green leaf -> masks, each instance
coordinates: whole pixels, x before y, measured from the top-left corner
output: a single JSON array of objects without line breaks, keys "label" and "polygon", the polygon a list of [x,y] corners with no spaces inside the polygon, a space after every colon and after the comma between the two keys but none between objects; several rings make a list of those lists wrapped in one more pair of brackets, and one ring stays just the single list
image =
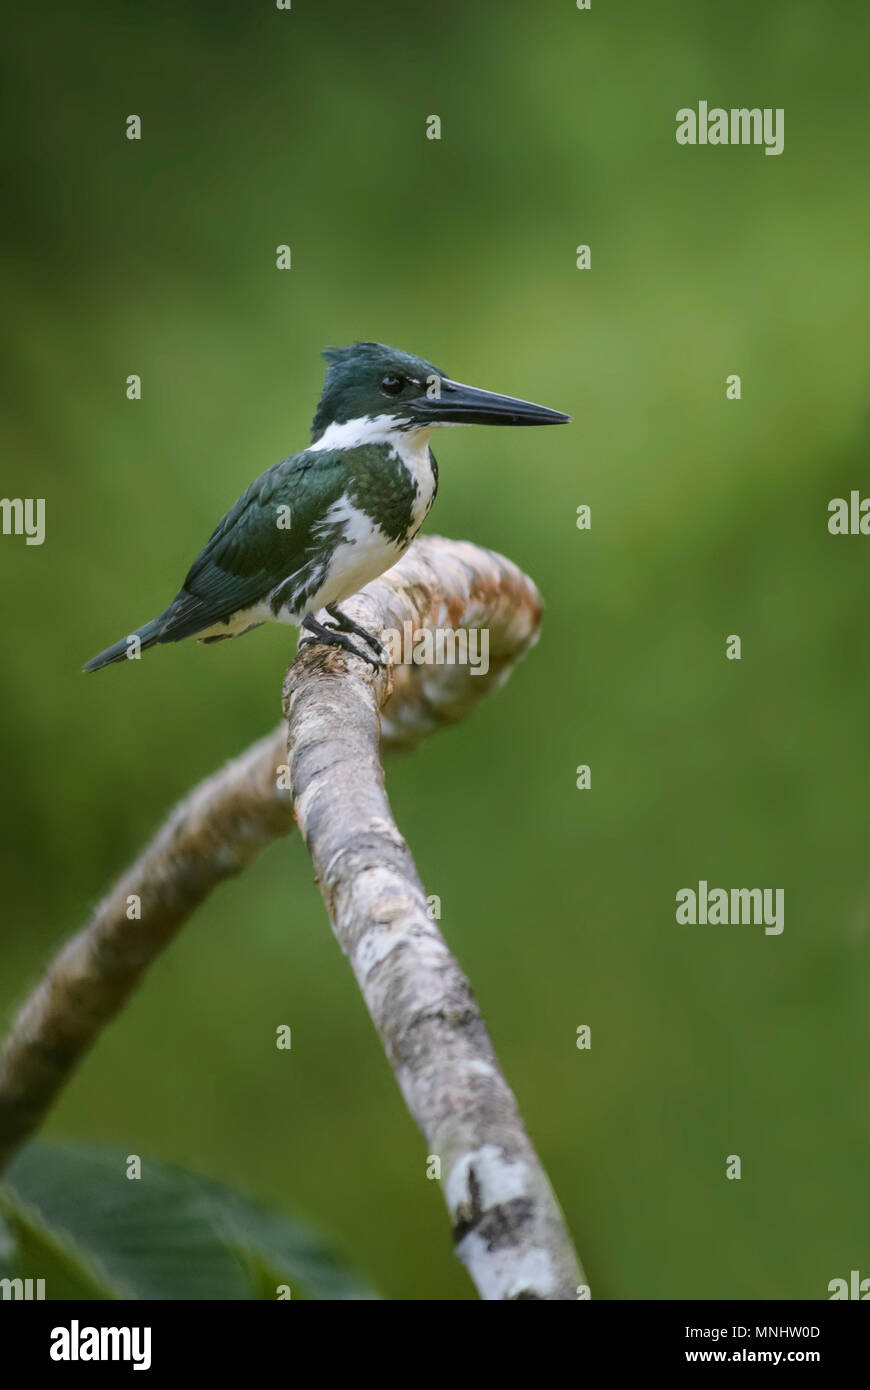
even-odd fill
[{"label": "green leaf", "polygon": [[292,1298],[371,1299],[377,1295],[352,1275],[323,1238],[310,1228],[223,1185],[162,1163],[143,1161],[141,1179],[127,1178],[127,1156],[119,1151],[38,1142],[27,1147],[12,1166],[0,1194],[0,1277],[44,1278],[46,1299],[276,1299],[279,1286],[289,1286]]}]

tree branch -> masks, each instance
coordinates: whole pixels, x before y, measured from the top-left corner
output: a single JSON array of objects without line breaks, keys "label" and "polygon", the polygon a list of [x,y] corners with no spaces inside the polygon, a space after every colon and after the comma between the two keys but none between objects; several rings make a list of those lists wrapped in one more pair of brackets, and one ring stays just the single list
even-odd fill
[{"label": "tree branch", "polygon": [[[466,543],[429,538],[417,540],[398,565],[342,607],[373,631],[431,632],[439,628],[487,630],[490,669],[474,676],[464,665],[397,665],[383,675],[328,648],[306,648],[289,669],[286,687],[295,811],[309,843],[336,934],[352,963],[409,1107],[445,1171],[445,1190],[460,1254],[484,1297],[574,1298],[581,1277],[558,1207],[523,1128],[469,987],[426,909],[426,901],[410,855],[389,813],[378,754],[378,723],[381,749],[410,748],[435,729],[463,718],[484,692],[497,687],[536,638],[541,606],[534,585],[510,561]],[[104,1027],[135,989],[147,968],[213,888],[248,864],[265,845],[292,829],[294,808],[280,776],[288,729],[283,725],[200,784],[175,808],[157,835],[99,905],[88,923],[64,946],[14,1020],[0,1055],[0,1170],[41,1123],[53,1100]]]},{"label": "tree branch", "polygon": [[[291,780],[297,821],[309,848],[334,932],[350,963],[408,1106],[439,1165],[458,1254],[485,1299],[576,1299],[583,1278],[559,1207],[521,1121],[514,1098],[501,1071],[470,986],[427,909],[427,899],[410,852],[392,817],[379,758],[379,710],[388,693],[385,676],[334,650],[322,646],[305,650],[288,670],[285,689]],[[436,629],[444,616],[443,595],[420,552],[342,606],[354,619],[382,637],[409,620]],[[467,574],[477,589],[466,598],[464,612],[509,621],[496,596],[508,597],[492,576],[470,566]],[[442,559],[451,563],[454,547]]]}]

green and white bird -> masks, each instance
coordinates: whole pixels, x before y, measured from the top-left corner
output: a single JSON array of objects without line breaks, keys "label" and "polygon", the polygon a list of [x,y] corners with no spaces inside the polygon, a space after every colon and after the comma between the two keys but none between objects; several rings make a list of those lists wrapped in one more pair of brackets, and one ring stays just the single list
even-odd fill
[{"label": "green and white bird", "polygon": [[[377,666],[384,658],[378,642],[336,606],[393,565],[409,546],[432,505],[438,486],[438,467],[428,444],[435,428],[465,424],[540,425],[567,423],[570,416],[535,404],[463,385],[449,378],[428,360],[373,342],[358,342],[346,348],[326,347],[327,374],[308,448],[276,463],[253,482],[221,520],[187,574],[181,589],[163,613],[87,662],[84,671],[94,671],[161,643],[192,637],[207,643],[238,636],[272,619],[305,629],[304,641],[339,645]],[[326,611],[333,622],[319,622],[314,615]],[[372,654],[352,641],[360,637]]]}]

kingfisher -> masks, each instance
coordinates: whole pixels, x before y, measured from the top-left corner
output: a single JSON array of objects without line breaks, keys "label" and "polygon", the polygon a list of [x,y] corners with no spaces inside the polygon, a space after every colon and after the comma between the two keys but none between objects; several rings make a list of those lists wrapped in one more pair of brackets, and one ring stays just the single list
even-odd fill
[{"label": "kingfisher", "polygon": [[[386,661],[380,640],[345,614],[338,605],[393,565],[407,549],[432,506],[438,488],[438,467],[428,442],[437,428],[470,424],[533,426],[567,423],[571,416],[530,402],[460,384],[425,359],[372,341],[323,349],[327,367],[309,447],[274,464],[251,483],[217,525],[168,607],[160,615],[86,662],[84,671],[95,671],[160,644],[194,637],[205,644],[240,636],[270,620],[298,626],[301,645],[315,642],[341,647],[378,668]],[[332,621],[317,620],[323,610]]]}]

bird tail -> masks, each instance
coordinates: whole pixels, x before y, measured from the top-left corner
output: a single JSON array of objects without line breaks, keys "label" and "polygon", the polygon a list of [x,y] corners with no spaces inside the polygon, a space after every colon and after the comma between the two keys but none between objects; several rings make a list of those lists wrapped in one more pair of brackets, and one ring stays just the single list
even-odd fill
[{"label": "bird tail", "polygon": [[151,647],[160,640],[160,633],[165,624],[166,614],[162,614],[133,633],[101,652],[86,663],[83,668],[83,672],[92,672],[132,656]]}]

